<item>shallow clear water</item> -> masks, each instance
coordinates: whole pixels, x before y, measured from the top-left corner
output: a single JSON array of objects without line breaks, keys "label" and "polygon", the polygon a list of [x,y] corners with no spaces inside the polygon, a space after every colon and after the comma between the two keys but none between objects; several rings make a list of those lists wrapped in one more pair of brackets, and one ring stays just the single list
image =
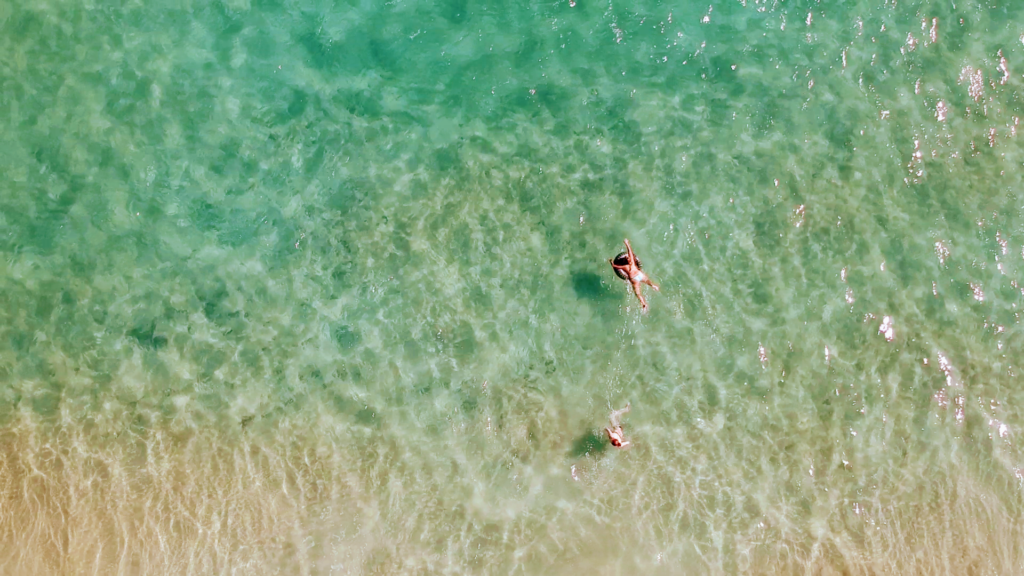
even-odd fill
[{"label": "shallow clear water", "polygon": [[[480,3],[185,2],[0,2],[0,567],[5,574],[1009,574],[1024,570],[1024,389],[1021,385],[1024,217],[1019,117],[1024,115],[1024,5],[1011,2],[789,2],[781,1]],[[646,315],[608,265],[628,236],[660,288]],[[601,436],[610,411],[627,403],[630,450],[616,451]]]}]

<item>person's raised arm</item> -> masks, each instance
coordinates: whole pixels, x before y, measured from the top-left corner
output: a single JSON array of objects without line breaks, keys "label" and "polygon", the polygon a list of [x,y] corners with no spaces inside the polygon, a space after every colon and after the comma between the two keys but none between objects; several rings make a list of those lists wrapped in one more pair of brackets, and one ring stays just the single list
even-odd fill
[{"label": "person's raised arm", "polygon": [[624,239],[624,243],[627,248],[628,256],[630,267],[637,266],[637,260],[628,239]]}]

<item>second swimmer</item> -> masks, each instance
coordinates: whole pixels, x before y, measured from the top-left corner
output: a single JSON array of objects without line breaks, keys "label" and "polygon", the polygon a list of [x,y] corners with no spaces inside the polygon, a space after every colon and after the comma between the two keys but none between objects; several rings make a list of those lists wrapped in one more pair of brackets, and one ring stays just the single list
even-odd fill
[{"label": "second swimmer", "polygon": [[630,411],[630,402],[622,409],[613,411],[610,416],[610,426],[605,428],[605,431],[611,444],[617,448],[624,448],[629,446],[630,442],[625,438],[623,428],[621,424],[621,419],[622,415]]}]

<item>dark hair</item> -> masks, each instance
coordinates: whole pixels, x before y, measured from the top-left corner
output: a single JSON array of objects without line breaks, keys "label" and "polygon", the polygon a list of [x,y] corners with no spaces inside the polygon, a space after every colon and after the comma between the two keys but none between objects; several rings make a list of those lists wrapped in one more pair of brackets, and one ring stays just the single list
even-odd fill
[{"label": "dark hair", "polygon": [[[628,252],[622,252],[613,259],[613,264],[617,266],[629,266],[629,261]],[[617,276],[624,280],[628,280],[629,278],[625,271],[618,268],[613,268]],[[638,268],[642,269],[642,265],[638,257],[634,259]]]}]

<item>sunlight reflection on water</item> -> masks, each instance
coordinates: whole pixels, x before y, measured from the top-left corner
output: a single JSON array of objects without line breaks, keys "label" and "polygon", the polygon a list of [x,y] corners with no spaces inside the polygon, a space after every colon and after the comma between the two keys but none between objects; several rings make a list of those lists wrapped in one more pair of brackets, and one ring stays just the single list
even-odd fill
[{"label": "sunlight reflection on water", "polygon": [[[873,2],[825,9],[750,0],[696,5],[563,3],[500,8],[469,3],[329,7],[289,3],[127,7],[11,6],[0,10],[4,127],[11,145],[0,161],[6,177],[0,200],[0,405],[0,564],[6,573],[542,573],[1011,573],[1020,568],[1022,459],[1015,436],[1024,424],[1019,374],[1022,235],[1018,127],[1022,8]],[[646,315],[607,265],[627,236],[660,286]],[[629,402],[628,451],[609,448],[603,432],[610,411]]]}]

